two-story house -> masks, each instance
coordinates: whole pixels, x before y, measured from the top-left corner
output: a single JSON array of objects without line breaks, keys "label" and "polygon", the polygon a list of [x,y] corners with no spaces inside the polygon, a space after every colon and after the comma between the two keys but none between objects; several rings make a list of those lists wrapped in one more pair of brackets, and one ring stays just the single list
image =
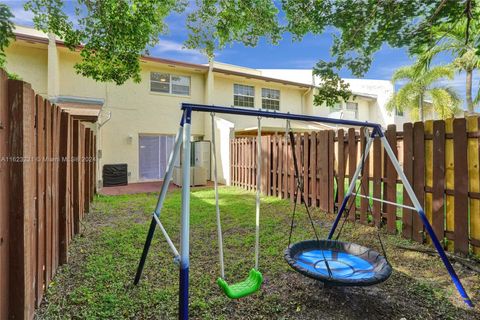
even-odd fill
[{"label": "two-story house", "polygon": [[[97,134],[98,173],[107,164],[127,163],[129,182],[137,182],[162,179],[181,115],[180,104],[184,102],[251,108],[261,108],[285,112],[363,120],[384,124],[405,122],[405,118],[390,114],[384,108],[393,91],[393,86],[389,81],[357,79],[347,80],[351,85],[354,95],[351,100],[340,103],[334,108],[314,106],[313,99],[318,80],[313,77],[311,70],[260,70],[214,62],[207,64],[196,64],[148,56],[141,57],[141,83],[130,81],[120,86],[110,83],[100,83],[77,74],[73,67],[80,59],[79,51],[70,51],[57,37],[24,27],[17,27],[15,32],[16,38],[7,50],[7,70],[17,74],[25,81],[30,82],[35,90],[57,104],[91,113],[100,114],[99,120],[94,129]],[[256,119],[223,115],[217,120],[218,140],[219,180],[229,184],[230,139],[234,136],[252,134],[257,128]],[[192,134],[195,140],[210,140],[210,114],[195,113],[192,122]],[[284,131],[285,122],[265,118],[262,125],[265,134]],[[302,123],[292,123],[294,130],[312,130],[326,127]],[[102,183],[100,175],[97,179],[100,188]]]}]

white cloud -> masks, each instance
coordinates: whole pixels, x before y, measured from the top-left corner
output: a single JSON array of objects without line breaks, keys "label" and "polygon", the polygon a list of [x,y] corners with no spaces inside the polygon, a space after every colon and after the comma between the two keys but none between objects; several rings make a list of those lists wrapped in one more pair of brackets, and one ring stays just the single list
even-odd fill
[{"label": "white cloud", "polygon": [[181,43],[170,40],[160,39],[158,44],[153,47],[149,49],[150,53],[154,56],[167,56],[175,58],[177,56],[183,60],[187,60],[193,62],[203,63],[207,60],[204,54],[197,50],[185,48]]},{"label": "white cloud", "polygon": [[[466,76],[464,72],[462,72],[455,75],[454,79],[451,80],[445,79],[438,81],[439,84],[447,86],[453,88],[460,96],[465,97],[466,80]],[[480,82],[480,76],[478,72],[474,74],[472,84],[472,95],[474,95],[475,96],[478,90]]]},{"label": "white cloud", "polygon": [[19,2],[15,4],[20,4],[22,5],[11,6],[11,11],[14,16],[14,18],[12,19],[15,24],[23,25],[27,25],[29,26],[33,25],[33,13],[29,11],[25,11],[23,7],[23,2]]}]

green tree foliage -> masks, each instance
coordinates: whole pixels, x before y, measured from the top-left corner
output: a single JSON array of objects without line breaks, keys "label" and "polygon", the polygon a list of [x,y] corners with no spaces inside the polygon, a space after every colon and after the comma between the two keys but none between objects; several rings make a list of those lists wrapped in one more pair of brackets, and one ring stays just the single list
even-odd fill
[{"label": "green tree foliage", "polygon": [[213,56],[214,50],[223,48],[228,44],[235,42],[240,42],[248,46],[256,46],[261,37],[265,37],[271,42],[275,44],[280,40],[283,29],[279,24],[278,19],[279,9],[275,6],[274,1],[266,0],[226,1],[196,0],[196,9],[188,15],[187,23],[187,27],[190,32],[189,37],[186,43],[187,47],[195,49],[203,49],[208,56]]},{"label": "green tree foliage", "polygon": [[82,60],[74,66],[78,73],[102,82],[112,81],[118,84],[122,84],[132,77],[136,82],[140,82],[140,66],[139,57],[148,47],[157,44],[159,35],[167,29],[163,19],[173,11],[183,11],[186,2],[171,0],[162,1],[152,0],[102,0],[98,1],[82,0],[77,0],[75,10],[75,19],[71,19],[64,11],[64,2],[60,0],[34,0],[27,3],[26,8],[34,12],[34,22],[36,27],[46,32],[53,32],[65,41],[66,45],[72,49],[82,45],[81,55]]},{"label": "green tree foliage", "polygon": [[[428,67],[432,59],[441,52],[449,52],[454,57],[453,66],[459,71],[465,72],[466,78],[465,88],[466,92],[466,101],[469,112],[473,113],[475,104],[480,102],[480,90],[475,99],[472,94],[473,74],[476,70],[480,68],[480,57],[477,53],[478,47],[480,43],[480,20],[476,19],[470,20],[466,16],[454,22],[446,23],[432,27],[432,34],[434,43],[427,48],[424,46],[418,48],[417,52],[420,56],[420,60]],[[472,9],[476,16],[480,16],[480,7],[477,6]],[[468,39],[465,37],[468,33]]]},{"label": "green tree foliage", "polygon": [[5,64],[5,56],[4,51],[8,46],[12,37],[14,37],[13,30],[13,25],[11,19],[13,16],[8,6],[4,4],[0,3],[0,68],[4,68]]},{"label": "green tree foliage", "polygon": [[[407,81],[392,97],[387,106],[387,110],[392,111],[396,110],[403,111],[410,111],[412,119],[424,121],[425,112],[435,112],[435,114],[443,119],[454,116],[459,110],[461,100],[453,89],[438,83],[441,79],[453,79],[456,70],[451,66],[438,66],[431,68],[425,68],[421,63],[416,65],[408,66],[397,69],[392,77],[392,82],[395,84],[401,81]],[[425,100],[429,100],[428,106],[426,106]]]},{"label": "green tree foliage", "polygon": [[[362,76],[370,68],[374,53],[386,44],[392,47],[408,47],[411,52],[435,42],[432,27],[445,23],[452,23],[470,13],[473,19],[480,19],[477,11],[466,10],[468,4],[474,6],[473,0],[456,1],[442,0],[341,0],[283,0],[279,2],[271,0],[197,0],[191,6],[187,21],[189,36],[185,46],[204,50],[207,55],[212,56],[216,49],[220,49],[233,42],[237,42],[254,47],[263,36],[273,43],[277,43],[283,34],[290,32],[296,41],[308,34],[320,34],[326,31],[333,33],[332,61],[320,62],[315,66],[315,72],[323,81],[315,99],[317,104],[334,105],[337,99],[330,96],[337,93],[341,100],[350,95],[348,87],[337,75],[340,70],[347,68],[356,76]],[[165,31],[164,18],[171,12],[185,10],[185,1],[123,0],[77,0],[75,20],[69,18],[64,12],[62,0],[30,0],[27,6],[34,14],[36,26],[45,31],[51,31],[63,38],[70,47],[83,44],[82,60],[76,67],[81,74],[102,81],[113,81],[120,85],[130,78],[139,79],[139,66],[138,59],[148,45],[154,45],[160,33]]]}]

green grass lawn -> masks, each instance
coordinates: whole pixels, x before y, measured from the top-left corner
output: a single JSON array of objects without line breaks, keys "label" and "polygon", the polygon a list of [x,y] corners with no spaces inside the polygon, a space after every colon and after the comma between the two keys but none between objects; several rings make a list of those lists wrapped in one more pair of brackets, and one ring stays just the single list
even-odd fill
[{"label": "green grass lawn", "polygon": [[[225,297],[216,284],[219,270],[213,189],[192,189],[191,200],[191,239],[190,314],[193,319],[364,319],[437,318],[478,319],[479,309],[465,310],[439,259],[424,254],[397,250],[396,244],[416,246],[396,236],[384,235],[389,258],[394,268],[394,273],[385,283],[369,288],[325,288],[319,283],[295,273],[284,261],[283,253],[288,241],[291,206],[289,202],[272,197],[262,197],[260,269],[265,278],[261,291],[249,297],[232,301]],[[83,222],[80,235],[76,237],[69,251],[69,264],[61,267],[36,315],[37,319],[173,319],[177,317],[178,295],[178,268],[162,235],[157,229],[139,286],[132,286],[134,276],[156,200],[156,193],[123,196],[97,196],[92,211]],[[223,186],[220,190],[220,203],[222,215],[225,246],[226,278],[229,282],[243,280],[254,265],[255,194],[238,188]],[[161,219],[175,244],[179,244],[179,230],[181,195],[178,189],[167,196]],[[343,240],[353,241],[379,250],[379,245],[373,228],[347,223],[342,234]],[[458,269],[467,289],[477,301],[480,288],[480,277],[467,270]],[[293,241],[314,238],[304,213],[301,209]],[[314,220],[324,238],[334,217],[313,209]]]}]

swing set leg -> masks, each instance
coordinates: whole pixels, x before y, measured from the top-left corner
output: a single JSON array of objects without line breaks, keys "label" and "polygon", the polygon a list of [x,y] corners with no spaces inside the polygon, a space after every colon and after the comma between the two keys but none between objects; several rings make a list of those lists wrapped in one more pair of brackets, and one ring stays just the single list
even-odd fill
[{"label": "swing set leg", "polygon": [[[185,117],[185,113],[183,113],[182,116],[179,130],[175,138],[175,143],[173,151],[170,156],[167,168],[160,193],[154,213],[154,218],[153,216],[146,239],[141,257],[136,273],[134,283],[136,286],[139,282],[143,271],[144,266],[149,250],[156,226],[157,222],[155,219],[155,215],[160,218],[160,213],[165,199],[172,176],[173,172],[174,165],[179,153],[180,147],[182,143],[184,121]],[[160,227],[165,234],[163,228],[160,224]],[[169,240],[168,235],[166,235],[168,241]]]},{"label": "swing set leg", "polygon": [[137,268],[136,275],[134,281],[134,285],[136,285],[139,283],[143,270],[147,255],[148,255],[149,250],[156,226],[156,221],[152,217],[152,219],[147,236],[144,246],[143,250],[139,264]]}]

